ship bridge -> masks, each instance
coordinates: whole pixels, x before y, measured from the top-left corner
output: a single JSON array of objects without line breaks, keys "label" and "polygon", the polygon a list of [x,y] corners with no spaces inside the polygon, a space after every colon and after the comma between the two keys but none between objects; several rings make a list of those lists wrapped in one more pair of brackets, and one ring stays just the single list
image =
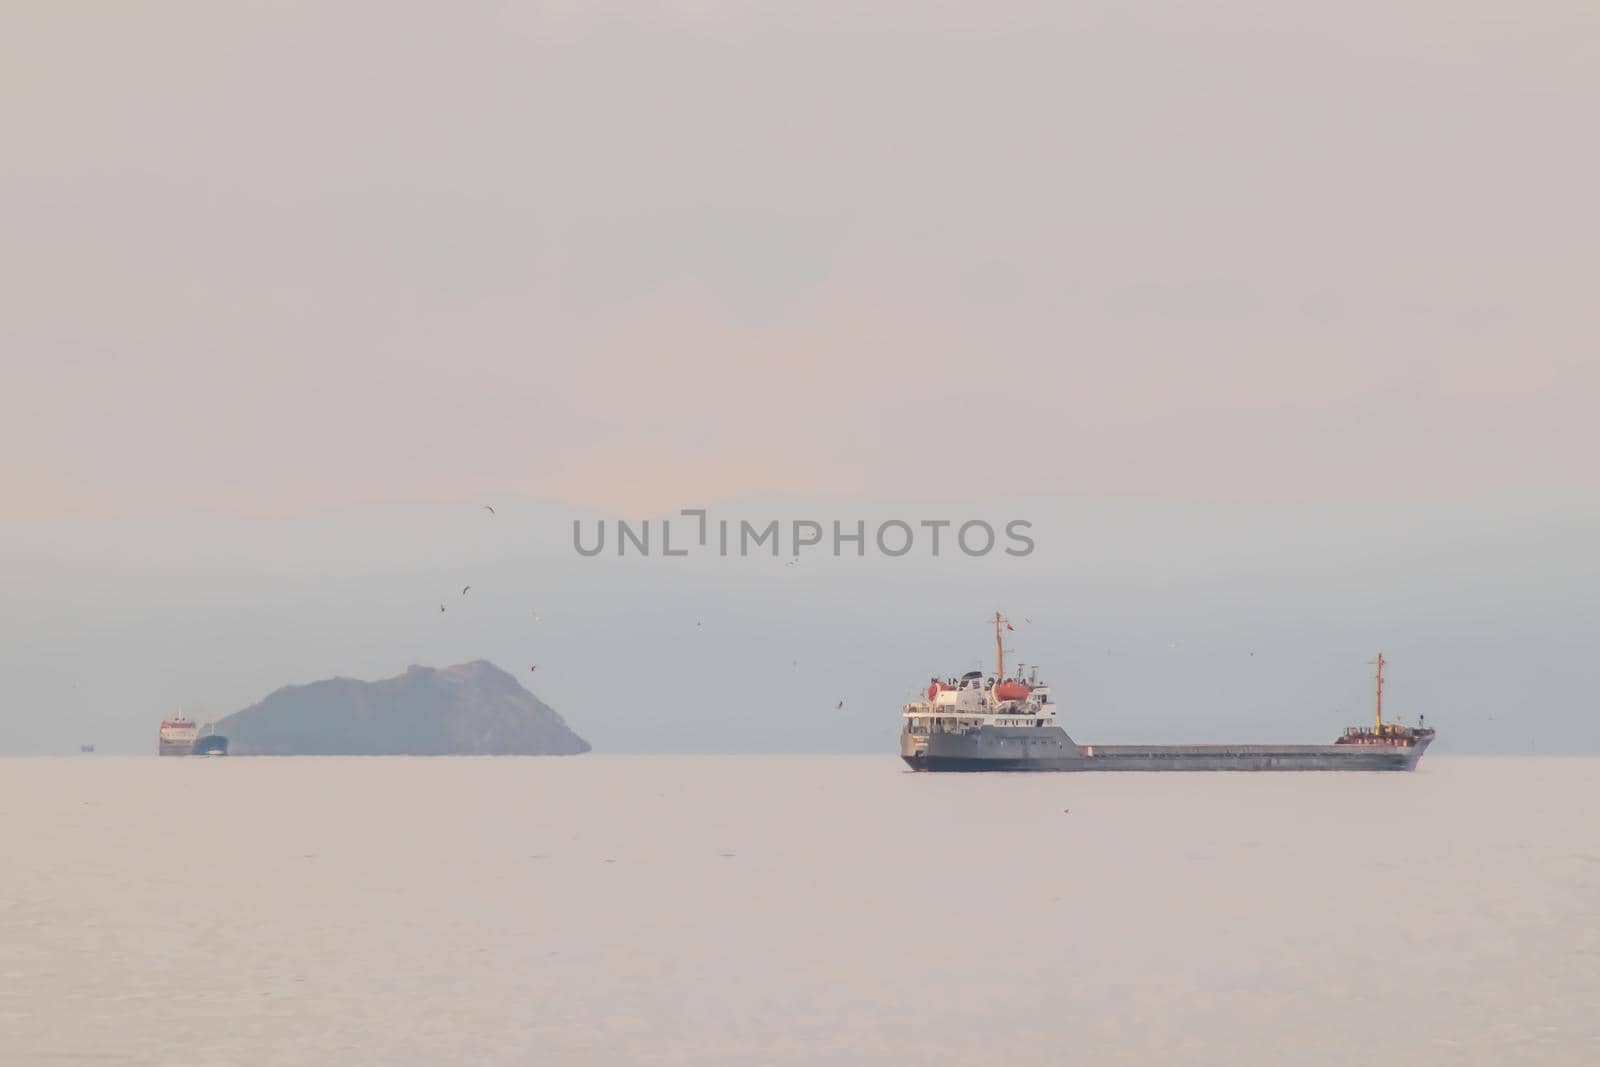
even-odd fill
[{"label": "ship bridge", "polygon": [[1046,727],[1055,725],[1056,713],[1047,685],[983,677],[981,672],[972,672],[959,679],[931,680],[926,699],[905,704],[902,712],[907,732],[913,734],[981,729],[985,727]]}]

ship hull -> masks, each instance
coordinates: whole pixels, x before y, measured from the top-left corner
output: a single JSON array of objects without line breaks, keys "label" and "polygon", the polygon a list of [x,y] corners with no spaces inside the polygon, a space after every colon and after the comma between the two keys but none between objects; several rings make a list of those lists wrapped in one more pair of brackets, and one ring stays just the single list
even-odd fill
[{"label": "ship hull", "polygon": [[1003,728],[987,726],[963,732],[901,733],[901,756],[912,770],[958,772],[1008,772],[1309,771],[1413,771],[1431,739],[1425,738],[1409,745],[1368,745],[1346,744],[1310,745],[1078,745],[1059,726]]},{"label": "ship hull", "polygon": [[192,754],[194,749],[194,741],[183,742],[162,740],[158,742],[158,756],[187,756]]}]

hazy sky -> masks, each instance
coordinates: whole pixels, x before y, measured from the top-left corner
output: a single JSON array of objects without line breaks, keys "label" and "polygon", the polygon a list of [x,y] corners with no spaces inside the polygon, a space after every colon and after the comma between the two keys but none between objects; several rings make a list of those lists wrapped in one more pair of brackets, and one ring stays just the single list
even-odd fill
[{"label": "hazy sky", "polygon": [[[184,696],[228,712],[281,682],[520,652],[508,613],[453,634],[394,632],[395,614],[455,586],[457,511],[487,499],[520,501],[526,557],[499,545],[500,581],[534,581],[525,568],[562,569],[562,604],[606,603],[569,635],[585,671],[656,665],[662,637],[638,618],[743,602],[751,624],[792,619],[786,642],[829,654],[838,611],[885,627],[918,602],[918,639],[959,648],[1001,595],[1053,605],[1055,660],[1112,632],[1164,649],[1170,624],[1208,603],[1231,648],[1271,632],[1357,671],[1377,640],[1435,642],[1438,669],[1499,670],[1477,693],[1538,691],[1563,709],[1556,735],[1594,750],[1595,565],[1600,225],[1600,8],[1591,2],[1290,4],[1225,0],[1212,4],[410,4],[10,4],[0,15],[0,567],[9,589],[0,670],[0,750],[49,750],[93,729],[144,746],[149,716]],[[999,501],[1059,517],[1061,536],[1026,570],[866,568],[817,601],[738,570],[665,578],[652,605],[563,552],[574,507],[627,516],[692,505],[997,514]],[[581,713],[587,684],[552,671],[547,694],[595,741],[716,746],[715,724],[684,734],[634,724],[647,683],[627,676],[628,710]],[[827,698],[930,674],[915,646],[889,665],[858,632]],[[771,714],[743,746],[831,745]],[[51,678],[100,662],[94,712],[60,695]],[[1167,681],[1221,707],[1221,668]],[[1359,574],[1383,574],[1389,612],[1357,610]],[[599,661],[590,627],[615,627],[617,613],[634,619]],[[1115,562],[1139,536],[1158,573]],[[1302,659],[1262,701],[1310,676]],[[1156,622],[1105,620],[1131,602]],[[1189,542],[1198,525],[1232,563]],[[1200,595],[1225,577],[1235,582],[1225,602]],[[1470,640],[1449,624],[1482,617]],[[863,726],[844,747],[879,743]]]}]

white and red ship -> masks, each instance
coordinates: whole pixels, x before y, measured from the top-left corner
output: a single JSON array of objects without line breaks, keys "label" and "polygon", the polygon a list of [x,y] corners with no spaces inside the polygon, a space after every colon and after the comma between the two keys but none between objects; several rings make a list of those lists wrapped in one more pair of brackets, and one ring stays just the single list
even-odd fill
[{"label": "white and red ship", "polygon": [[165,720],[160,724],[158,754],[162,756],[185,756],[193,753],[195,744],[199,737],[199,727],[180,710],[173,718]]},{"label": "white and red ship", "polygon": [[902,710],[901,757],[915,771],[1141,771],[1412,770],[1434,738],[1435,730],[1420,725],[1413,727],[1384,719],[1382,700],[1384,657],[1377,657],[1377,703],[1373,727],[1350,727],[1331,744],[1272,744],[1080,745],[1059,725],[1049,689],[1032,671],[1027,678],[1007,676],[1003,632],[1012,628],[1000,613],[995,613],[996,668],[992,677],[973,670],[958,678],[931,679],[925,699],[906,704]]}]

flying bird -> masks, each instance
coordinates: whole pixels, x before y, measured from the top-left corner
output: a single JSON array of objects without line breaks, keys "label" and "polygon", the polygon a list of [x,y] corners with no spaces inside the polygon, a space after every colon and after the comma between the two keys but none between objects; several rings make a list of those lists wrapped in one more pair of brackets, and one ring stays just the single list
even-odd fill
[{"label": "flying bird", "polygon": [[531,672],[536,672],[538,668],[537,665],[533,665],[529,668]]},{"label": "flying bird", "polygon": [[488,510],[492,515],[495,514],[495,510],[492,506],[486,505],[482,505],[483,509]]},{"label": "flying bird", "polygon": [[461,593],[464,597],[471,587],[470,585],[465,585]]},{"label": "flying bird", "polygon": [[844,707],[844,700],[840,700],[836,706],[836,710],[842,710]]},{"label": "flying bird", "polygon": [[785,565],[790,567],[798,565],[799,561],[798,557],[796,557],[788,561],[787,561]]},{"label": "flying bird", "polygon": [[445,612],[446,608],[444,604],[441,604],[439,609],[441,613]]}]

